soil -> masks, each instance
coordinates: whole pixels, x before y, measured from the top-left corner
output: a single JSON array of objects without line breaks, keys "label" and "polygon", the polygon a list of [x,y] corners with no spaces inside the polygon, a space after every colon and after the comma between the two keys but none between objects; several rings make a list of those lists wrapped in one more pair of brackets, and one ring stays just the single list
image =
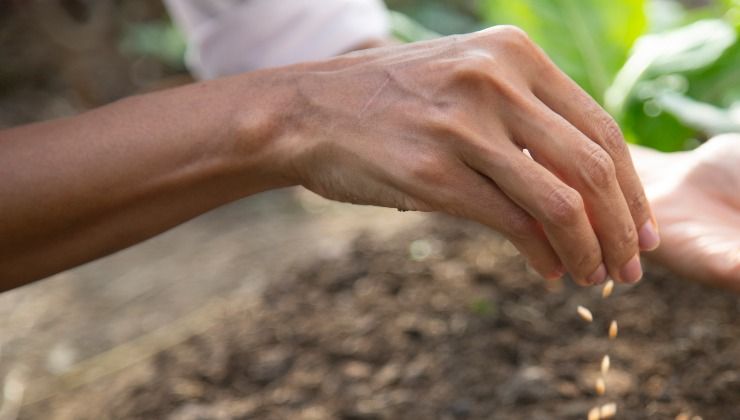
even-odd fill
[{"label": "soil", "polygon": [[[505,240],[478,226],[440,217],[399,233],[391,240],[379,241],[368,235],[358,238],[344,254],[302,266],[269,285],[254,306],[237,310],[208,330],[156,355],[140,367],[117,374],[115,378],[68,396],[63,407],[37,406],[36,413],[51,409],[59,418],[90,419],[340,419],[344,420],[423,419],[584,419],[592,406],[616,401],[621,419],[673,419],[681,413],[700,416],[704,419],[740,419],[740,301],[736,295],[683,281],[652,267],[637,286],[618,286],[610,299],[602,300],[599,289],[577,287],[567,280],[548,283],[529,271],[521,258]],[[606,396],[596,397],[593,388],[603,354],[612,356]],[[595,322],[587,324],[576,315],[577,304],[591,308]],[[619,320],[619,338],[610,342],[606,333],[611,319]]]}]

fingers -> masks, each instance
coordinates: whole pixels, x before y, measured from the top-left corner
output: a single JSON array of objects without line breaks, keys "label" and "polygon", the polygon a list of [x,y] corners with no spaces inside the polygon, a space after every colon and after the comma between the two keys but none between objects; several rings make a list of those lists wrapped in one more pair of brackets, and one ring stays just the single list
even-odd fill
[{"label": "fingers", "polygon": [[546,71],[546,76],[539,79],[533,89],[536,96],[553,111],[561,116],[588,138],[607,152],[613,162],[617,180],[624,196],[637,231],[639,247],[643,250],[654,250],[659,244],[658,228],[620,129],[611,117],[585,92],[577,84],[553,66]]},{"label": "fingers", "polygon": [[541,224],[548,240],[564,265],[578,284],[596,284],[604,281],[606,277],[606,270],[602,262],[601,247],[588,219],[582,198],[578,192],[561,181],[541,165],[526,156],[512,143],[507,142],[499,146],[502,150],[473,153],[465,156],[466,161],[475,169],[484,174],[496,183],[504,194]]},{"label": "fingers", "polygon": [[552,280],[562,277],[565,272],[565,268],[549,242],[539,223],[510,199],[489,179],[462,164],[462,169],[454,174],[455,184],[455,196],[451,201],[453,206],[448,208],[446,212],[476,221],[501,233],[526,257],[530,265],[544,278]]},{"label": "fingers", "polygon": [[631,283],[639,280],[642,274],[639,258],[638,236],[633,218],[617,179],[615,165],[610,155],[598,144],[592,141],[562,117],[537,101],[526,120],[514,125],[515,129],[514,135],[517,142],[527,148],[538,162],[551,172],[556,174],[579,193],[583,200],[591,224],[600,244],[605,265],[611,277],[619,281]]}]

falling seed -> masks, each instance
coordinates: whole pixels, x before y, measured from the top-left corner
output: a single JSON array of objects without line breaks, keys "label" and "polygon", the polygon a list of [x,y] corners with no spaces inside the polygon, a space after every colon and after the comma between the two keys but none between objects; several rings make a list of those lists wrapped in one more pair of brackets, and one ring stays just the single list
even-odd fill
[{"label": "falling seed", "polygon": [[603,405],[602,405],[600,409],[600,418],[602,419],[606,419],[611,418],[615,416],[617,412],[617,407],[616,403],[608,403]]},{"label": "falling seed", "polygon": [[593,320],[593,316],[591,312],[591,311],[584,307],[579,305],[577,308],[577,311],[580,317],[584,320],[588,322],[592,322]]},{"label": "falling seed", "polygon": [[595,390],[597,394],[597,395],[601,396],[605,394],[606,390],[606,385],[604,380],[602,377],[598,377],[596,381],[595,386]]},{"label": "falling seed", "polygon": [[618,327],[617,322],[618,321],[614,320],[610,323],[608,334],[610,339],[614,339],[617,337],[618,331]]},{"label": "falling seed", "polygon": [[600,420],[600,411],[599,407],[593,407],[588,413],[588,420]]},{"label": "falling seed", "polygon": [[605,299],[611,295],[613,291],[614,286],[614,282],[610,278],[605,284],[602,290],[602,297]]},{"label": "falling seed", "polygon": [[610,366],[610,358],[607,354],[602,358],[601,365],[601,371],[602,375],[606,375],[608,373]]}]

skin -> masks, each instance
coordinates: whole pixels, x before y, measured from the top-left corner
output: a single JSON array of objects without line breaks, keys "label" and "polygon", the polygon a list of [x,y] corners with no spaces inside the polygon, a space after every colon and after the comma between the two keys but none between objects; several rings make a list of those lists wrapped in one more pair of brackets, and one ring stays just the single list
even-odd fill
[{"label": "skin", "polygon": [[556,278],[568,271],[578,284],[601,284],[608,274],[618,281],[636,282],[642,275],[638,252],[658,246],[657,226],[617,124],[589,96],[568,79],[522,31],[512,27],[497,27],[485,31],[426,42],[356,52],[329,60],[246,74],[124,100],[75,117],[18,127],[0,133],[0,288],[12,288],[132,245],[222,204],[269,189],[300,184],[330,199],[422,211],[440,211],[474,220],[505,234],[543,277]]},{"label": "skin", "polygon": [[661,246],[649,255],[652,259],[684,277],[740,292],[740,193],[740,134],[718,136],[694,151],[666,154],[635,146],[632,151],[635,162],[658,221],[661,226]]}]

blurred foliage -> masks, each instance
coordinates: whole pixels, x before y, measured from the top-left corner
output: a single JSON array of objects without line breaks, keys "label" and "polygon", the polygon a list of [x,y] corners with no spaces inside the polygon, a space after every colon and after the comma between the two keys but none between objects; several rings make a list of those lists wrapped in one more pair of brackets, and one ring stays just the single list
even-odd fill
[{"label": "blurred foliage", "polygon": [[625,0],[617,2],[608,0],[448,0],[387,0],[388,6],[403,14],[393,16],[393,25],[400,38],[407,41],[430,38],[435,34],[422,28],[426,27],[441,34],[468,32],[496,24],[512,24],[524,28],[559,66],[617,118],[630,141],[666,151],[680,150],[692,147],[708,137],[719,133],[740,131],[740,44],[737,39],[740,28],[740,0],[684,0]]},{"label": "blurred foliage", "polygon": [[121,51],[132,56],[149,56],[157,59],[175,69],[185,70],[184,60],[186,47],[186,43],[183,36],[169,19],[161,19],[145,22],[137,22],[128,24],[123,32],[120,47]]},{"label": "blurred foliage", "polygon": [[622,123],[630,138],[636,142],[666,151],[674,151],[690,148],[709,136],[727,132],[740,132],[740,45],[737,34],[738,27],[725,20],[715,19],[703,19],[675,29],[642,37],[634,47],[633,53],[618,75],[606,96],[606,106]]},{"label": "blurred foliage", "polygon": [[498,24],[503,23],[514,24],[524,29],[550,56],[555,63],[568,74],[596,99],[600,100],[614,76],[624,62],[633,43],[646,29],[645,2],[641,0],[624,0],[620,1],[604,0],[522,0],[513,2],[502,0],[481,1],[482,15],[489,22]]}]

